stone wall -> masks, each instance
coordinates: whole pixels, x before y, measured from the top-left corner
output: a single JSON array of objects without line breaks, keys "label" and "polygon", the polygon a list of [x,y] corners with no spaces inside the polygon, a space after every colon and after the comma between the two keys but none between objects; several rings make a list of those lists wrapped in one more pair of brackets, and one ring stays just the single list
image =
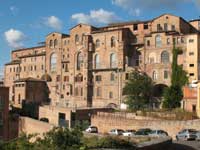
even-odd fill
[{"label": "stone wall", "polygon": [[22,133],[23,132],[27,134],[39,134],[40,137],[41,135],[42,137],[43,133],[45,133],[51,130],[51,129],[55,126],[48,123],[36,120],[31,118],[25,117],[20,117],[19,120],[19,133]]},{"label": "stone wall", "polygon": [[199,118],[198,120],[180,121],[162,120],[157,120],[143,117],[143,119],[139,117],[128,117],[121,115],[117,115],[109,113],[99,113],[96,115],[92,116],[91,120],[91,124],[98,127],[99,132],[103,133],[107,133],[108,132],[112,129],[118,128],[119,129],[125,129],[123,130],[130,129],[134,129],[136,130],[142,128],[161,129],[167,131],[170,137],[171,135],[173,139],[174,137],[175,139],[175,135],[182,129],[186,128],[190,128],[200,130],[200,125],[199,127],[200,122]]}]

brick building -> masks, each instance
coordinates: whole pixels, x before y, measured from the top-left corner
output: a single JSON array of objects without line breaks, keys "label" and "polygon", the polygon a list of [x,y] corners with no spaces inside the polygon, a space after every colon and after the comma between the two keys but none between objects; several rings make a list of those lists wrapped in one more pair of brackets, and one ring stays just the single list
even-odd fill
[{"label": "brick building", "polygon": [[183,67],[188,73],[190,81],[199,79],[199,48],[200,44],[199,31],[198,20],[194,20],[189,22],[180,17],[169,14],[164,14],[149,21],[136,21],[110,24],[104,27],[94,27],[90,25],[82,24],[78,24],[70,29],[69,35],[55,32],[48,34],[45,39],[45,45],[37,47],[16,50],[12,51],[11,57],[11,62],[6,64],[4,69],[5,75],[5,85],[10,87],[10,98],[17,106],[15,81],[20,79],[29,77],[46,81],[50,92],[51,106],[73,107],[95,107],[118,106],[123,102],[122,90],[124,85],[128,78],[128,75],[132,70],[137,69],[147,73],[156,83],[158,87],[169,86],[171,70],[173,41],[177,47],[181,48],[183,52],[178,58],[178,63],[183,65]]},{"label": "brick building", "polygon": [[5,87],[1,86],[3,87],[0,87],[0,140],[8,140],[9,136],[8,129],[8,123],[9,107],[9,88]]}]

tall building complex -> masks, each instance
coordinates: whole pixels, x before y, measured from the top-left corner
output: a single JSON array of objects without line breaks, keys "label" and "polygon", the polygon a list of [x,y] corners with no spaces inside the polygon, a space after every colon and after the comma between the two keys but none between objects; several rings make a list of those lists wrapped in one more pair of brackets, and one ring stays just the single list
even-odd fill
[{"label": "tall building complex", "polygon": [[[45,39],[44,45],[35,47],[13,50],[11,56],[11,62],[7,63],[4,70],[5,86],[10,87],[9,97],[15,106],[20,107],[21,101],[26,100],[25,96],[27,92],[35,89],[27,88],[24,81],[31,78],[32,84],[36,84],[46,82],[50,93],[49,98],[52,106],[73,107],[97,107],[118,106],[123,102],[124,98],[122,94],[122,90],[126,82],[129,77],[129,73],[135,69],[137,69],[148,74],[155,82],[157,87],[162,87],[170,85],[171,68],[173,43],[182,49],[182,54],[179,54],[178,61],[188,73],[189,79],[191,81],[199,79],[199,65],[200,55],[199,51],[200,43],[199,30],[200,24],[200,20],[187,21],[180,17],[169,14],[164,14],[149,21],[135,21],[120,23],[115,23],[102,27],[96,27],[85,24],[78,24],[70,29],[69,35],[55,32],[48,34]],[[34,95],[29,95],[30,98],[34,99]]]}]

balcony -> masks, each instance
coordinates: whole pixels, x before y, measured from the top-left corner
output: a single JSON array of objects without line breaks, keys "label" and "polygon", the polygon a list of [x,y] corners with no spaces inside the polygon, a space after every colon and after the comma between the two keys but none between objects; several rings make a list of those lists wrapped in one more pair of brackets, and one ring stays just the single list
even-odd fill
[{"label": "balcony", "polygon": [[113,71],[111,70],[115,71],[118,70],[119,66],[118,68],[118,62],[113,62],[109,64],[101,63],[96,63],[90,62],[89,65],[89,67],[88,67],[90,71]]}]

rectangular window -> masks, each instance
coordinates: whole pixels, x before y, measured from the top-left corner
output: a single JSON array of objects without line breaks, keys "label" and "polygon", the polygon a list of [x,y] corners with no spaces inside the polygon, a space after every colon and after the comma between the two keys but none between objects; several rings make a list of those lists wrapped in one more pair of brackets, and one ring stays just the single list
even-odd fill
[{"label": "rectangular window", "polygon": [[191,64],[188,66],[193,67],[194,67],[194,64]]},{"label": "rectangular window", "polygon": [[194,41],[194,39],[189,39],[189,43],[193,43]]},{"label": "rectangular window", "polygon": [[160,24],[157,24],[157,31],[162,31],[162,28]]},{"label": "rectangular window", "polygon": [[190,73],[189,76],[194,76],[194,73]]},{"label": "rectangular window", "polygon": [[172,25],[171,28],[172,31],[175,31],[175,25]]},{"label": "rectangular window", "polygon": [[125,76],[125,80],[129,80],[129,73],[126,73]]},{"label": "rectangular window", "polygon": [[113,92],[109,92],[109,98],[112,99],[113,97]]},{"label": "rectangular window", "polygon": [[64,76],[64,82],[68,82],[69,80],[69,76]]},{"label": "rectangular window", "polygon": [[168,79],[168,71],[164,71],[164,79]]},{"label": "rectangular window", "polygon": [[56,80],[58,83],[60,80],[60,75],[57,75]]},{"label": "rectangular window", "polygon": [[99,87],[97,87],[96,92],[96,96],[99,97],[101,96],[101,88]]},{"label": "rectangular window", "polygon": [[145,22],[144,27],[145,30],[148,29],[148,24],[146,23]]},{"label": "rectangular window", "polygon": [[194,54],[194,52],[189,52],[189,56],[195,55]]},{"label": "rectangular window", "polygon": [[138,30],[138,24],[134,24],[133,27],[134,32],[136,30]]},{"label": "rectangular window", "polygon": [[101,81],[101,75],[97,75],[96,77],[96,81]]}]

